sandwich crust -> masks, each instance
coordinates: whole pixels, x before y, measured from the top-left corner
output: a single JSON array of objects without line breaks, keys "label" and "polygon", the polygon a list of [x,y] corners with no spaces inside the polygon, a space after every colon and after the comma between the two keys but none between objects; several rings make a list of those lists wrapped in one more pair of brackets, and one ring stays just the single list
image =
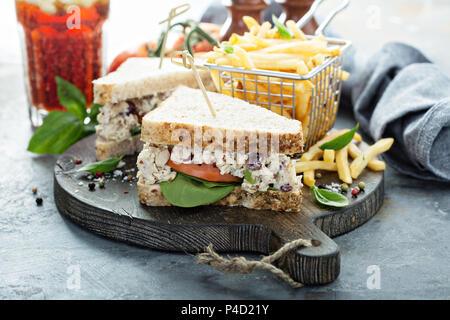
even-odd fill
[{"label": "sandwich crust", "polygon": [[[118,70],[93,81],[94,89],[94,103],[105,105],[108,103],[116,103],[134,98],[148,96],[177,87],[179,85],[184,85],[198,88],[198,85],[194,78],[192,71],[172,63],[169,58],[165,58],[162,69],[158,68],[160,58],[130,58],[121,65]],[[216,90],[209,71],[203,70],[199,70],[201,78],[207,90],[214,91]]]},{"label": "sandwich crust", "polygon": [[[210,205],[225,206],[243,206],[251,209],[296,212],[300,210],[302,201],[302,193],[300,189],[296,192],[286,192],[269,190],[265,192],[248,193],[237,186],[228,196],[217,202]],[[150,185],[144,184],[138,181],[138,196],[141,203],[150,206],[172,206],[164,197],[161,191],[159,184]]]},{"label": "sandwich crust", "polygon": [[[191,147],[198,136],[202,137],[202,148],[208,147],[213,140],[222,145],[224,151],[230,146],[234,149],[249,151],[249,140],[265,137],[267,151],[285,154],[294,154],[303,152],[303,137],[301,123],[296,120],[288,119],[266,109],[250,104],[245,101],[216,93],[209,93],[209,98],[217,114],[214,119],[209,111],[201,91],[184,87],[178,87],[175,92],[156,109],[150,112],[143,118],[141,140],[156,144],[166,144],[175,145],[180,143],[179,132],[183,132],[191,138]],[[278,137],[278,150],[271,150],[272,141],[276,141]],[[213,138],[208,141],[205,137],[207,133],[212,134]],[[261,152],[259,143],[254,150]],[[236,140],[241,144],[241,148],[236,147]],[[217,137],[221,137],[223,141],[217,141]]]}]

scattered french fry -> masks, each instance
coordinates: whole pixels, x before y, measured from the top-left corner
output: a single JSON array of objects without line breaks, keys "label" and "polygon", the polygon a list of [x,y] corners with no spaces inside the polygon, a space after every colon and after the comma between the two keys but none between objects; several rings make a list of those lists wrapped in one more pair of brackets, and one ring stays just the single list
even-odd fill
[{"label": "scattered french fry", "polygon": [[296,171],[297,173],[304,172],[308,170],[320,170],[333,171],[337,171],[337,168],[336,163],[329,163],[324,161],[316,160],[312,160],[314,161],[301,162],[301,161],[296,163]]},{"label": "scattered french fry", "polygon": [[315,171],[313,170],[308,170],[303,172],[303,183],[308,186],[310,187],[315,184]]},{"label": "scattered french fry", "polygon": [[[343,182],[349,184],[353,183],[353,179],[357,179],[366,166],[373,171],[381,171],[385,170],[386,166],[384,162],[374,158],[378,155],[390,149],[395,139],[389,138],[382,139],[377,142],[362,152],[355,143],[351,142],[340,150],[320,149],[321,145],[338,137],[347,132],[349,128],[328,133],[327,135],[314,145],[306,152],[302,156],[296,163],[295,167],[297,173],[303,173],[303,183],[308,186],[312,186],[316,183],[315,176],[315,170],[337,171],[339,179]],[[353,139],[355,141],[362,141],[361,136],[355,132]],[[349,165],[349,156],[355,160]]]},{"label": "scattered french fry", "polygon": [[323,158],[325,162],[334,162],[335,158],[335,152],[334,150],[326,149],[323,154]]},{"label": "scattered french fry", "polygon": [[[375,171],[382,171],[386,169],[386,164],[383,160],[373,159],[368,162],[367,167],[372,170]],[[350,143],[348,147],[349,155],[354,159],[358,157],[362,152],[354,143]]]},{"label": "scattered french fry", "polygon": [[394,138],[385,138],[378,141],[374,144],[362,152],[359,156],[355,158],[350,166],[350,170],[352,178],[356,180],[363,170],[374,157],[381,153],[385,152],[390,149],[394,141]]},{"label": "scattered french fry", "polygon": [[349,164],[348,159],[348,146],[336,151],[336,164],[339,177],[342,181],[348,184],[352,184],[352,178],[350,172]]}]

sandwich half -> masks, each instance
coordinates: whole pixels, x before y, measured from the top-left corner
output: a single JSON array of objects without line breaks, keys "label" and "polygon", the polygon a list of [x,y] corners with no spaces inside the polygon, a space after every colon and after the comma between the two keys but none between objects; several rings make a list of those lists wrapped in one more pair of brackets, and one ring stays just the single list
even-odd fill
[{"label": "sandwich half", "polygon": [[[168,59],[164,60],[163,67],[159,69],[159,58],[130,58],[116,71],[94,81],[94,103],[102,105],[101,111],[97,118],[99,123],[97,127],[96,154],[98,160],[102,160],[123,155],[130,155],[140,151],[143,145],[140,140],[140,127],[142,119],[147,113],[155,108],[172,93],[175,88],[180,85],[196,88],[198,86],[191,70],[175,65]],[[200,75],[207,90],[216,90],[208,71],[200,70]]]},{"label": "sandwich half", "polygon": [[302,154],[303,148],[303,139],[301,123],[295,120],[288,119],[261,107],[221,94],[209,92],[208,95],[216,113],[214,118],[211,113],[201,91],[182,86],[176,89],[171,96],[143,118],[141,140],[146,144],[137,159],[138,175],[138,193],[141,203],[151,206],[169,206],[192,207],[204,205],[242,206],[254,209],[265,209],[281,211],[299,211],[301,204],[301,177],[296,175],[294,155]]}]

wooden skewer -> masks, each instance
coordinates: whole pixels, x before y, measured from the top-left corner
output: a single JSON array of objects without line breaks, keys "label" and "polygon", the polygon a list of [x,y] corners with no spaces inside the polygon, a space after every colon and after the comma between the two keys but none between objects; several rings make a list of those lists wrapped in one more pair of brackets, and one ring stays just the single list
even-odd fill
[{"label": "wooden skewer", "polygon": [[[159,69],[161,69],[162,68],[163,60],[165,52],[165,48],[169,31],[171,26],[171,23],[172,19],[186,12],[190,9],[190,5],[188,3],[181,5],[170,10],[168,18],[158,23],[161,24],[167,22],[167,27],[166,31],[164,35],[163,41],[160,54],[160,60]],[[183,8],[185,9],[177,13],[177,10]]]},{"label": "wooden skewer", "polygon": [[[214,118],[216,117],[216,113],[209,98],[206,90],[196,67],[194,57],[189,53],[188,49],[183,51],[178,51],[173,53],[171,57],[171,62],[175,64],[183,66],[188,69],[192,69],[192,70],[205,99],[209,108],[211,114]],[[178,56],[179,55],[183,56],[182,57],[182,63],[173,60],[174,56]],[[198,66],[202,69],[204,67]]]}]

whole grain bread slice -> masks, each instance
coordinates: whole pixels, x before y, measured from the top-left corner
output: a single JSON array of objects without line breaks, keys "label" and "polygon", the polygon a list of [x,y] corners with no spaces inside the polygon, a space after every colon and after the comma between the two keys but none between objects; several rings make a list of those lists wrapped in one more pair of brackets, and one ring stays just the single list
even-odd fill
[{"label": "whole grain bread slice", "polygon": [[[148,96],[175,88],[179,85],[184,85],[199,88],[192,72],[193,71],[171,63],[170,58],[165,58],[163,62],[163,67],[159,70],[159,58],[130,58],[123,63],[116,71],[93,81],[94,89],[94,103],[104,105],[108,103],[116,103],[130,99]],[[199,70],[203,82],[208,91],[216,91],[210,74],[208,70]]]},{"label": "whole grain bread slice", "polygon": [[[302,193],[300,189],[295,192],[286,192],[269,190],[265,192],[248,193],[237,186],[229,195],[212,205],[223,206],[243,206],[251,209],[264,210],[284,211],[289,212],[296,212],[300,211],[302,200]],[[137,185],[138,187],[138,196],[141,203],[150,206],[171,206],[162,193],[159,184],[150,185],[144,184],[139,180]]]},{"label": "whole grain bread slice", "polygon": [[[224,150],[228,150],[230,145],[235,149],[239,140],[240,146],[245,146],[245,150],[249,151],[249,141],[257,141],[256,150],[260,151],[261,145],[269,152],[275,152],[285,154],[294,154],[303,152],[303,138],[301,122],[286,118],[268,110],[236,98],[212,92],[207,93],[216,113],[216,117],[212,116],[201,91],[181,86],[176,89],[173,94],[156,109],[150,112],[142,119],[141,140],[151,143],[176,145],[189,134],[191,146],[199,144],[197,137],[200,135],[203,148],[210,145],[213,140],[221,139]],[[259,140],[266,140],[266,145],[258,144]],[[210,132],[214,137],[210,139],[205,139]],[[277,150],[272,150],[272,144]]]}]

